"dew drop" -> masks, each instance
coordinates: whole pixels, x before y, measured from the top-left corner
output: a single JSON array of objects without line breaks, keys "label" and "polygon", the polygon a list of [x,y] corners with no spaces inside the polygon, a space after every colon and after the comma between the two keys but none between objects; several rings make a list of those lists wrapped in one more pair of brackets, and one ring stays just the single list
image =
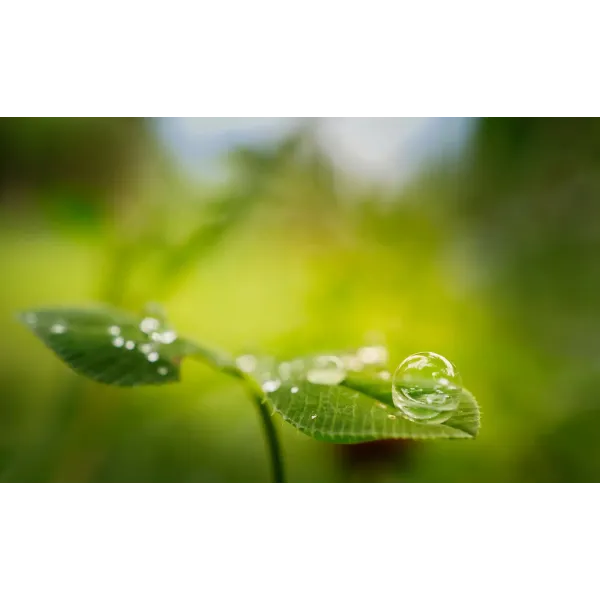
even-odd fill
[{"label": "dew drop", "polygon": [[146,317],[141,321],[140,326],[140,330],[145,333],[149,334],[159,329],[160,323],[156,318],[150,317]]},{"label": "dew drop", "polygon": [[353,371],[358,372],[364,370],[364,364],[356,355],[352,354],[346,354],[341,357],[342,362],[344,368],[348,371]]},{"label": "dew drop", "polygon": [[392,384],[392,395],[395,406],[400,409],[406,418],[415,422],[442,423],[449,419],[458,406],[461,389],[461,379],[454,365],[444,357],[432,352],[419,352],[408,357],[399,365],[394,374]]},{"label": "dew drop", "polygon": [[313,420],[317,418],[317,414],[312,414],[311,416],[311,420],[312,418]]},{"label": "dew drop", "polygon": [[346,375],[342,362],[337,356],[319,356],[308,361],[306,375],[306,379],[313,384],[328,385],[336,385],[345,379]]},{"label": "dew drop", "polygon": [[379,346],[367,346],[360,348],[357,352],[357,357],[364,365],[385,365],[388,360],[388,352],[385,346],[377,345]]},{"label": "dew drop", "polygon": [[262,383],[262,387],[263,391],[267,392],[267,393],[276,391],[280,386],[281,384],[280,380],[276,379],[271,379],[267,380]]},{"label": "dew drop", "polygon": [[165,330],[167,331],[163,331],[160,335],[160,339],[159,341],[164,344],[170,344],[174,342],[177,338],[177,335],[175,331],[169,330]]},{"label": "dew drop", "polygon": [[388,414],[388,419],[393,420],[397,419],[396,418],[396,415],[392,414]]},{"label": "dew drop", "polygon": [[168,374],[168,370],[167,367],[163,366],[160,366],[157,371],[160,375],[164,376]]},{"label": "dew drop", "polygon": [[247,373],[251,373],[256,370],[257,364],[257,359],[253,355],[247,354],[248,355],[243,355],[236,358],[236,364],[243,372]]},{"label": "dew drop", "polygon": [[391,379],[391,375],[389,371],[381,371],[379,374],[379,378],[383,380],[389,380]]},{"label": "dew drop", "polygon": [[297,386],[292,386],[290,390],[291,393],[293,394],[298,393],[299,389]]},{"label": "dew drop", "polygon": [[291,378],[292,374],[292,367],[291,363],[287,362],[284,362],[279,365],[279,373],[283,381],[289,380]]},{"label": "dew drop", "polygon": [[159,361],[159,354],[156,352],[150,352],[147,357],[149,362],[156,362],[158,359]]},{"label": "dew drop", "polygon": [[139,348],[142,353],[147,354],[151,353],[153,349],[153,345],[151,344],[145,343],[147,344],[141,344]]},{"label": "dew drop", "polygon": [[121,330],[119,326],[113,325],[115,326],[110,326],[108,330],[111,336],[119,336],[121,332]]},{"label": "dew drop", "polygon": [[50,331],[55,334],[61,334],[65,332],[67,328],[64,324],[59,323],[55,323],[50,327]]},{"label": "dew drop", "polygon": [[120,337],[115,337],[112,341],[113,346],[117,347],[121,347],[123,346],[125,342],[124,338]]},{"label": "dew drop", "polygon": [[133,350],[135,347],[135,342],[131,340],[127,340],[125,344],[125,348],[128,350]]},{"label": "dew drop", "polygon": [[37,323],[37,316],[33,313],[26,313],[23,317],[26,323],[34,327]]}]

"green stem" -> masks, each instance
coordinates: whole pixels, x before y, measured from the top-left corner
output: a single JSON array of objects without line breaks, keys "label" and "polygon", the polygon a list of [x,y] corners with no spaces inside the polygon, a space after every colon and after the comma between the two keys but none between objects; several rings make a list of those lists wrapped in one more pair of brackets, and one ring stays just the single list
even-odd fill
[{"label": "green stem", "polygon": [[281,449],[277,431],[268,409],[267,405],[263,402],[261,397],[253,393],[253,398],[255,402],[261,418],[269,450],[271,456],[273,477],[275,483],[285,483],[284,467]]},{"label": "green stem", "polygon": [[271,459],[273,478],[274,483],[285,483],[284,467],[281,446],[276,428],[267,405],[264,401],[264,393],[256,381],[240,370],[230,358],[223,354],[208,350],[199,346],[193,342],[188,341],[189,346],[186,355],[199,361],[223,373],[240,380],[247,389],[259,412]]}]

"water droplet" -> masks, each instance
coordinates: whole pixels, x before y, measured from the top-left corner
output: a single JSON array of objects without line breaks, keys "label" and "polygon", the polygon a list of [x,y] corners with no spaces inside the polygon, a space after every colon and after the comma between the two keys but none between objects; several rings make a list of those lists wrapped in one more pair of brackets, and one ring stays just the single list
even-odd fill
[{"label": "water droplet", "polygon": [[313,420],[317,418],[317,414],[312,414],[311,416],[311,420],[312,418]]},{"label": "water droplet", "polygon": [[121,330],[119,326],[113,325],[115,326],[110,326],[108,330],[111,336],[119,336],[121,332]]},{"label": "water droplet", "polygon": [[26,313],[23,317],[26,323],[33,326],[37,324],[37,316],[33,313]]},{"label": "water droplet", "polygon": [[115,337],[112,341],[113,346],[117,347],[121,347],[123,346],[125,342],[124,338],[120,337]]},{"label": "water droplet", "polygon": [[50,327],[50,331],[55,334],[61,334],[65,332],[67,328],[64,324],[59,323],[55,323]]},{"label": "water droplet", "polygon": [[364,365],[362,361],[355,355],[351,354],[348,354],[341,357],[344,368],[348,371],[353,371],[358,372],[364,370]]},{"label": "water droplet", "polygon": [[163,366],[160,366],[157,371],[158,371],[159,374],[163,376],[168,374],[168,370],[167,367]]},{"label": "water droplet", "polygon": [[392,384],[392,395],[394,403],[408,419],[416,422],[441,423],[449,419],[458,406],[461,388],[461,379],[454,365],[441,355],[431,352],[419,352],[408,357],[399,365],[394,374]]},{"label": "water droplet", "polygon": [[161,333],[160,339],[159,341],[164,344],[170,344],[174,342],[177,338],[177,335],[175,331],[170,330],[166,330]]},{"label": "water droplet", "polygon": [[292,386],[290,390],[292,394],[294,394],[298,392],[299,390],[300,389],[296,386]]},{"label": "water droplet", "polygon": [[149,362],[156,362],[158,359],[159,361],[159,354],[156,352],[150,352],[147,357]]},{"label": "water droplet", "polygon": [[284,362],[279,365],[279,373],[283,381],[285,381],[291,378],[292,372],[292,366],[289,362]]},{"label": "water droplet", "polygon": [[391,379],[391,375],[389,371],[382,371],[378,374],[380,379],[385,380],[389,380]]},{"label": "water droplet", "polygon": [[135,348],[135,342],[131,340],[129,340],[125,343],[125,347],[127,350],[131,350]]},{"label": "water droplet", "polygon": [[156,318],[150,317],[146,317],[141,321],[140,326],[140,330],[145,333],[149,334],[159,329],[160,323]]},{"label": "water droplet", "polygon": [[248,373],[252,373],[256,369],[257,365],[257,359],[252,355],[243,355],[236,358],[236,364],[243,372]]},{"label": "water droplet", "polygon": [[388,414],[388,419],[393,420],[397,419],[396,418],[396,415],[392,414]]},{"label": "water droplet", "polygon": [[281,384],[280,380],[276,379],[269,379],[271,380],[267,380],[262,383],[262,387],[263,391],[267,392],[267,393],[276,391],[280,386]]},{"label": "water droplet", "polygon": [[320,356],[307,361],[306,379],[313,384],[328,385],[336,385],[343,381],[346,375],[342,362],[337,356]]},{"label": "water droplet", "polygon": [[360,348],[357,352],[357,357],[364,365],[385,365],[388,360],[388,352],[385,346],[378,345],[376,346],[367,346]]},{"label": "water droplet", "polygon": [[141,344],[139,347],[141,352],[145,354],[149,354],[153,349],[153,345],[148,343],[144,344]]}]

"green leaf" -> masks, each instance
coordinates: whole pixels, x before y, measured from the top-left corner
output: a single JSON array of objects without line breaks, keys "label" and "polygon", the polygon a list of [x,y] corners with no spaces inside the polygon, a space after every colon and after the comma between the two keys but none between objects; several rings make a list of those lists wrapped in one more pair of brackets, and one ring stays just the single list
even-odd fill
[{"label": "green leaf", "polygon": [[319,385],[304,381],[285,383],[275,391],[266,394],[269,404],[285,420],[304,433],[318,440],[339,443],[354,443],[384,439],[404,438],[419,439],[450,438],[475,438],[479,427],[479,410],[475,399],[467,390],[463,390],[459,405],[453,416],[443,424],[416,423],[404,418],[392,402],[391,382],[374,377],[348,378],[339,385]]},{"label": "green leaf", "polygon": [[130,386],[151,384],[158,385],[179,381],[180,376],[179,363],[183,357],[201,351],[198,346],[177,336],[164,322],[154,317],[140,317],[112,308],[60,308],[28,311],[20,315],[20,319],[60,358],[76,372],[102,383],[124,386]]}]

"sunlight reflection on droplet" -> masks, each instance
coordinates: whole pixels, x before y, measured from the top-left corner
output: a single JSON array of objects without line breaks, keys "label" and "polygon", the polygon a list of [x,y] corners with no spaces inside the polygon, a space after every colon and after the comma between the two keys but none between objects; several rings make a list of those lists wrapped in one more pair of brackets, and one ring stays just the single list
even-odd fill
[{"label": "sunlight reflection on droplet", "polygon": [[317,414],[312,414],[311,416],[311,420],[312,418],[313,420],[317,418]]},{"label": "sunlight reflection on droplet", "polygon": [[127,350],[131,350],[135,348],[135,342],[131,340],[129,340],[125,343],[125,347]]},{"label": "sunlight reflection on droplet", "polygon": [[168,371],[167,367],[163,366],[162,366],[158,368],[158,373],[161,375],[167,375]]},{"label": "sunlight reflection on droplet", "polygon": [[65,332],[67,328],[66,327],[66,326],[60,323],[55,323],[50,327],[50,331],[55,334],[61,334]]},{"label": "sunlight reflection on droplet", "polygon": [[294,394],[298,392],[299,390],[300,389],[296,386],[292,386],[290,390],[292,394]]},{"label": "sunlight reflection on droplet", "polygon": [[379,374],[379,378],[383,380],[389,380],[391,379],[391,375],[389,371],[381,371]]},{"label": "sunlight reflection on droplet", "polygon": [[159,354],[156,352],[150,352],[152,353],[148,354],[148,361],[151,362],[156,362],[159,358]]},{"label": "sunlight reflection on droplet", "polygon": [[116,336],[120,335],[121,331],[120,327],[115,325],[114,326],[110,326],[108,330],[111,335]]},{"label": "sunlight reflection on droplet", "polygon": [[146,343],[148,344],[141,344],[139,347],[141,352],[145,354],[146,354],[150,353],[153,349],[153,346],[154,345]]},{"label": "sunlight reflection on droplet", "polygon": [[112,341],[113,346],[117,347],[121,347],[123,346],[125,342],[124,338],[120,337],[115,337]]},{"label": "sunlight reflection on droplet", "polygon": [[157,330],[160,326],[160,322],[156,319],[152,317],[146,317],[141,321],[140,326],[141,331],[147,334],[149,334]]}]

